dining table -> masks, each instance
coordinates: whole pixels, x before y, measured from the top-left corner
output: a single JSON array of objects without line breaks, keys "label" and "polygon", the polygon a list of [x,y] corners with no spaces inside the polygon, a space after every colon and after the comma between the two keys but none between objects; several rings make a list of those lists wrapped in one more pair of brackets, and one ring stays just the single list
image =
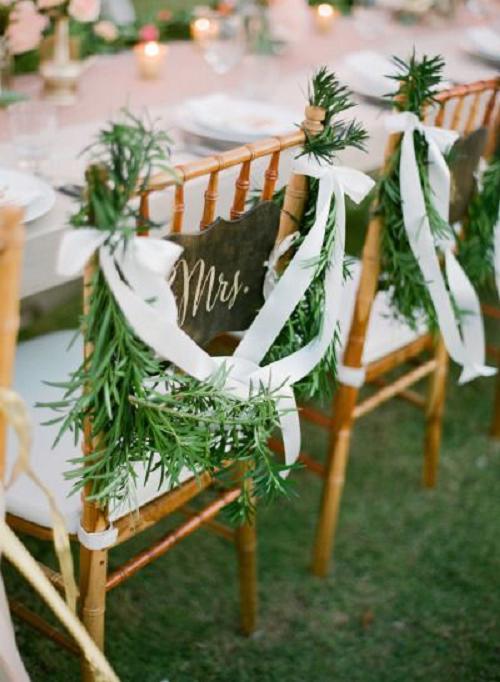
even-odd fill
[{"label": "dining table", "polygon": [[[221,91],[229,96],[248,96],[253,81],[260,81],[260,91],[251,95],[290,108],[290,130],[302,120],[308,84],[312,71],[321,65],[329,66],[348,87],[351,76],[346,64],[347,55],[363,50],[407,58],[413,50],[430,55],[440,54],[446,59],[445,80],[458,83],[493,77],[499,72],[495,66],[472,55],[466,48],[465,32],[470,26],[498,22],[500,15],[500,3],[492,5],[494,16],[485,17],[462,5],[453,18],[430,15],[418,23],[406,24],[396,20],[387,10],[361,7],[348,16],[338,17],[329,33],[317,33],[312,22],[295,40],[291,40],[281,54],[261,61],[247,58],[224,75],[214,73],[197,44],[187,41],[169,42],[165,66],[157,80],[141,80],[138,75],[133,50],[91,57],[80,80],[77,100],[73,105],[57,108],[58,126],[51,145],[49,158],[43,164],[43,174],[55,189],[73,183],[81,186],[88,156],[81,153],[93,140],[106,122],[117,117],[124,108],[141,115],[145,114],[170,133],[173,145],[173,162],[182,163],[212,152],[189,146],[182,133],[182,121],[178,119],[183,103],[193,97]],[[27,224],[21,296],[26,297],[65,283],[68,279],[57,273],[56,263],[60,240],[68,225],[68,218],[75,209],[74,200],[57,189],[55,205],[47,214]],[[351,149],[339,155],[339,162],[366,171],[377,169],[382,164],[387,133],[383,124],[388,110],[383,103],[354,94],[356,106],[344,115],[357,118],[367,129],[369,136],[365,151]],[[16,168],[18,162],[14,140],[9,136],[8,113],[0,109],[0,166]],[[185,226],[189,230],[197,230],[202,209],[204,186],[193,181],[186,196]],[[28,74],[15,77],[12,87],[34,99],[42,97],[42,84],[39,74]],[[167,192],[156,195],[152,205],[152,217],[167,228],[172,206],[172,199]],[[220,185],[221,211],[230,199],[232,178],[230,173]],[[292,159],[287,157],[280,172],[281,182],[285,182]]]}]

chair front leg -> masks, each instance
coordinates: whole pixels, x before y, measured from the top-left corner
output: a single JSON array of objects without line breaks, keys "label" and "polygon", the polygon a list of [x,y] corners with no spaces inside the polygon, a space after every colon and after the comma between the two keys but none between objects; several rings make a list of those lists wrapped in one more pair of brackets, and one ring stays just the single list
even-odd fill
[{"label": "chair front leg", "polygon": [[426,416],[426,426],[424,456],[423,483],[425,487],[432,488],[436,486],[442,431],[442,424],[445,399],[449,359],[442,337],[440,335],[436,343],[434,355],[436,366],[430,380]]},{"label": "chair front leg", "polygon": [[[80,552],[80,615],[83,623],[92,638],[100,649],[104,651],[105,625],[106,588],[108,557],[108,550],[92,551],[81,545]],[[86,660],[82,657],[82,682],[95,682],[95,678],[91,669]]]},{"label": "chair front leg", "polygon": [[322,577],[326,576],[333,551],[341,500],[349,455],[353,416],[358,394],[358,389],[350,386],[340,385],[336,393],[333,405],[333,425],[330,436],[330,443],[328,455],[320,509],[313,552],[312,571],[315,575]]},{"label": "chair front leg", "polygon": [[257,571],[256,548],[257,542],[255,520],[244,524],[236,529],[236,545],[239,567],[239,579],[241,626],[242,632],[247,636],[252,634],[256,628],[257,614]]}]

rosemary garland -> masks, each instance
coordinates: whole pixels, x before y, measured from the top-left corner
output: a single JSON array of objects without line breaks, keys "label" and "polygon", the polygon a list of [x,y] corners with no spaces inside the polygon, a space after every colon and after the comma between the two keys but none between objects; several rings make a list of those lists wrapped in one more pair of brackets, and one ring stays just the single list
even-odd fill
[{"label": "rosemary garland", "polygon": [[468,217],[463,238],[458,241],[458,257],[461,264],[473,284],[480,287],[491,285],[494,280],[494,231],[500,216],[500,145],[496,150],[481,178],[480,185],[469,206]]},{"label": "rosemary garland", "polygon": [[[430,329],[437,329],[436,313],[418,263],[412,252],[404,226],[400,188],[399,168],[401,147],[400,141],[382,172],[378,185],[376,212],[384,222],[381,241],[381,286],[388,290],[394,315],[403,318],[413,329],[424,318]],[[432,103],[441,82],[444,62],[441,56],[424,56],[420,62],[414,53],[407,62],[397,57],[392,58],[398,72],[391,77],[399,83],[397,91],[388,96],[396,110],[411,112],[422,118],[424,108]],[[433,205],[427,166],[428,146],[424,136],[416,130],[414,136],[415,153],[431,230],[436,237],[453,236],[453,231],[449,224],[441,218]]]},{"label": "rosemary garland", "polygon": [[[337,116],[354,106],[348,89],[339,83],[335,75],[323,67],[313,76],[308,95],[309,104],[325,108],[324,130],[314,137],[306,132],[306,141],[299,155],[309,154],[326,163],[333,163],[338,153],[348,147],[363,149],[368,134],[359,122],[352,120],[348,122],[337,120]],[[319,258],[310,266],[315,268],[313,281],[266,356],[265,364],[280,359],[294,352],[314,339],[322,328],[324,311],[324,281],[328,266],[335,236],[335,202],[333,198],[326,228],[324,243]],[[305,399],[312,399],[330,395],[334,384],[332,380],[336,375],[337,359],[337,350],[340,339],[337,331],[334,341],[321,361],[312,372],[294,386],[297,395]],[[294,247],[298,248],[314,224],[316,215],[316,205],[319,181],[310,177],[308,197],[304,215],[298,229]],[[275,194],[275,200],[281,205],[284,194],[284,188]],[[344,265],[344,276],[348,276],[347,261]]]},{"label": "rosemary garland", "polygon": [[[125,499],[133,499],[138,482],[134,464],[144,463],[146,481],[153,472],[159,473],[159,486],[167,479],[175,487],[184,466],[195,474],[205,472],[226,478],[225,463],[229,460],[249,464],[239,479],[251,479],[254,497],[266,500],[287,492],[287,481],[280,475],[288,467],[276,459],[268,444],[269,437],[278,424],[274,395],[264,387],[246,400],[235,399],[224,390],[225,367],[209,381],[202,382],[178,372],[167,363],[161,362],[145,344],[137,338],[125,319],[101,272],[96,268],[89,298],[88,313],[81,319],[84,338],[93,347],[90,356],[65,382],[54,384],[64,390],[62,400],[49,406],[61,413],[50,423],[61,422],[58,439],[68,430],[74,432],[76,442],[83,433],[84,422],[89,418],[98,447],[92,455],[73,459],[74,469],[66,475],[74,481],[74,493],[87,485],[90,497],[104,507],[119,504]],[[153,168],[174,172],[170,163],[170,141],[167,135],[127,114],[123,122],[113,123],[103,130],[91,150],[94,161],[87,174],[87,195],[71,222],[75,228],[92,227],[109,232],[110,238],[127,240],[139,229],[156,229],[155,223],[141,221],[137,203],[130,200],[139,187],[146,188]],[[234,521],[241,521],[253,514],[253,502],[246,485],[242,485],[242,493],[230,511]]]}]

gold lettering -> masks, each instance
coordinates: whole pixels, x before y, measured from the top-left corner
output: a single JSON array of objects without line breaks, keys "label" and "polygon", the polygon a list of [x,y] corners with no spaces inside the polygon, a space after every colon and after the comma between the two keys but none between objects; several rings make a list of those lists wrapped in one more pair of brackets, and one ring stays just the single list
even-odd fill
[{"label": "gold lettering", "polygon": [[229,311],[233,308],[241,292],[247,293],[250,289],[241,282],[241,275],[239,270],[234,274],[232,283],[226,280],[224,273],[219,273],[216,280],[216,271],[213,265],[207,269],[204,259],[198,259],[190,271],[186,259],[179,259],[176,264],[170,276],[169,282],[172,286],[174,282],[179,277],[179,288],[181,293],[177,302],[180,326],[183,326],[188,315],[195,317],[201,307],[210,313],[218,302],[226,304]]}]

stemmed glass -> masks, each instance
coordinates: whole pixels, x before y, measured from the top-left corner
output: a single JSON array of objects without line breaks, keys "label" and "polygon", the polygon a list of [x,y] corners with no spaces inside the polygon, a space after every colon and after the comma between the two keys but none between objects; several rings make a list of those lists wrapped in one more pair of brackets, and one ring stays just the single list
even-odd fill
[{"label": "stemmed glass", "polygon": [[204,39],[200,42],[205,60],[218,75],[225,75],[241,61],[245,49],[243,25],[240,14],[218,15],[214,13],[209,17],[210,29]]},{"label": "stemmed glass", "polygon": [[26,101],[12,105],[8,110],[8,117],[10,133],[19,161],[20,166],[38,175],[41,175],[41,164],[50,157],[50,150],[55,137],[57,126],[57,117],[55,108],[48,103],[40,101]]}]

